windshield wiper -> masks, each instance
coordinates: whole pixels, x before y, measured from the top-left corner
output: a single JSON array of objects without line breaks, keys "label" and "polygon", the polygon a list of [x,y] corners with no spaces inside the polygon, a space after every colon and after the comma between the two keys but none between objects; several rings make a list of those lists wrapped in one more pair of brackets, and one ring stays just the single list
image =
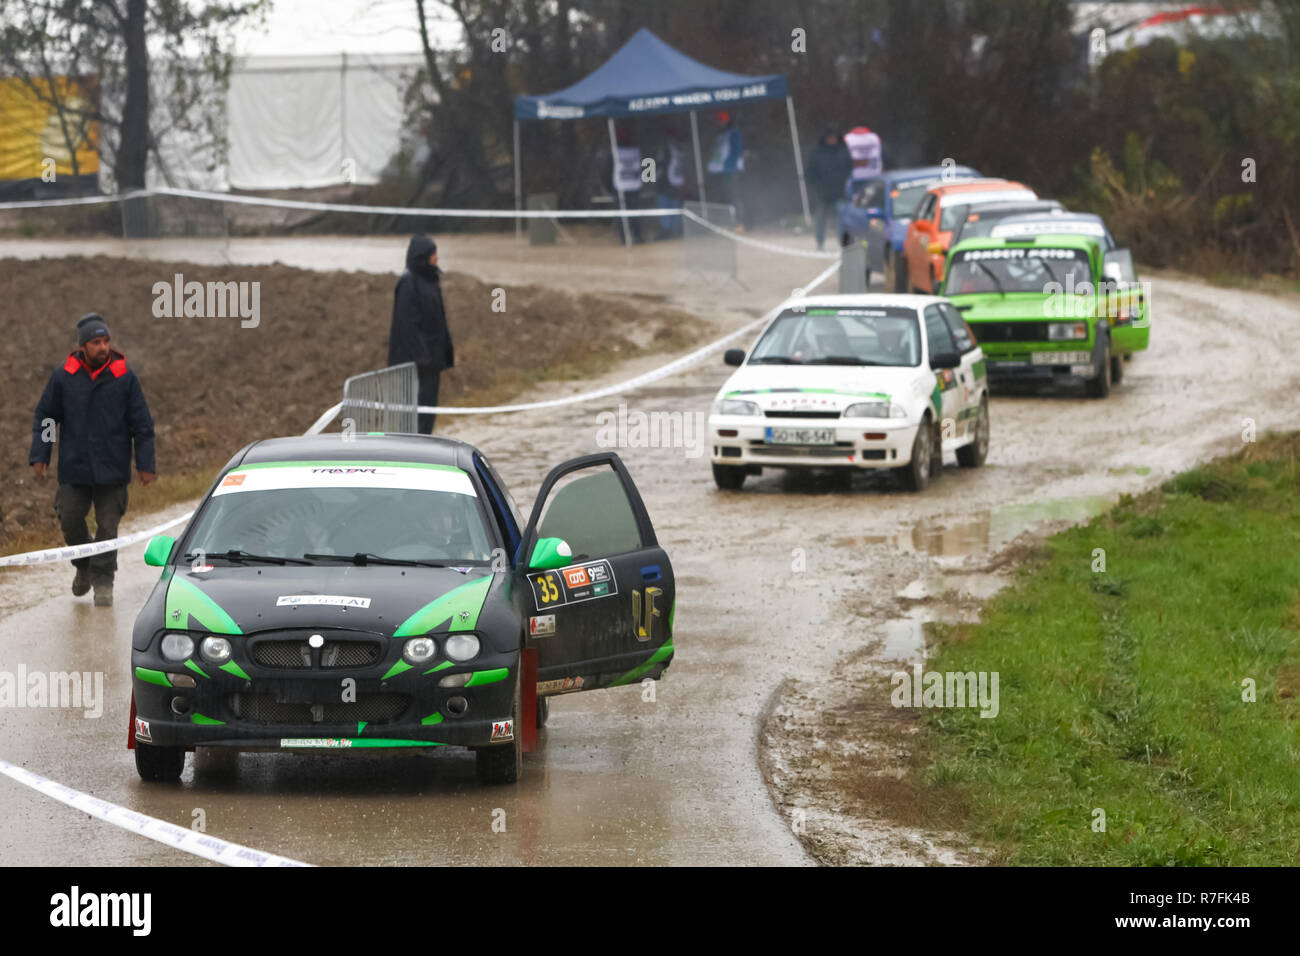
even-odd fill
[{"label": "windshield wiper", "polygon": [[788,357],[772,356],[750,358],[748,364],[793,364],[792,360]]},{"label": "windshield wiper", "polygon": [[402,559],[388,558],[366,552],[360,552],[350,555],[313,553],[304,554],[304,558],[315,560],[332,560],[347,561],[363,567],[369,564],[396,566],[416,566],[445,568],[454,566],[448,563],[411,559]]},{"label": "windshield wiper", "polygon": [[846,365],[857,366],[880,365],[885,364],[876,361],[863,359],[855,356],[844,356],[832,355],[809,360],[806,364],[829,365]]},{"label": "windshield wiper", "polygon": [[[202,557],[207,558],[221,558],[232,561],[246,561],[272,563],[282,565],[290,563],[308,566],[312,562],[296,558],[254,554],[241,549],[231,549],[224,552],[203,552]],[[195,552],[184,556],[185,560],[191,561],[199,557],[199,553]]]},{"label": "windshield wiper", "polygon": [[1051,276],[1053,283],[1060,285],[1059,281],[1048,263],[1044,258],[1037,256],[1031,256],[1030,258],[1037,260]]},{"label": "windshield wiper", "polygon": [[982,261],[976,260],[975,264],[991,278],[1002,298],[1006,298],[1006,293],[1000,281],[994,272]]}]

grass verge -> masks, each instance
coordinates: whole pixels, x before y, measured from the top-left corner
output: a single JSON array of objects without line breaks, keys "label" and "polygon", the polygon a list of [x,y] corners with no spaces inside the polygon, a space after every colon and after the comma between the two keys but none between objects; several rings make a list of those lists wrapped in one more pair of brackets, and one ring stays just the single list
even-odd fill
[{"label": "grass verge", "polygon": [[1023,865],[1281,865],[1300,859],[1300,794],[1295,785],[1300,746],[1296,724],[1300,678],[1300,477],[1295,466],[1300,434],[1266,437],[1239,454],[1193,469],[1140,498],[1125,497],[1111,512],[1056,536],[985,609],[980,623],[933,629],[939,646],[926,671],[999,673],[1000,709],[992,720],[973,709],[923,709],[908,774],[927,805],[963,808],[963,820],[932,820],[937,825],[960,826],[1000,862]]}]

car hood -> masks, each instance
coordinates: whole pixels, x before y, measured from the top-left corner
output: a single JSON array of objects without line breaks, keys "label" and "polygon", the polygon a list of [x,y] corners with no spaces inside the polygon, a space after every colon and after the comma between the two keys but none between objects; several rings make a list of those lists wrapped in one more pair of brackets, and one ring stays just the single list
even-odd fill
[{"label": "car hood", "polygon": [[952,294],[948,297],[959,309],[966,321],[994,320],[1046,320],[1072,318],[1083,318],[1094,314],[1094,297],[1063,293],[1053,294],[1030,292],[1010,293],[1004,298],[996,293],[962,294]]},{"label": "car hood", "polygon": [[808,411],[841,410],[857,401],[903,401],[910,397],[925,394],[922,366],[896,367],[874,366],[853,367],[816,365],[808,366],[755,365],[741,367],[730,377],[717,396],[754,401],[764,410]]},{"label": "car hood", "polygon": [[473,630],[495,575],[483,568],[469,568],[466,574],[451,568],[368,566],[286,566],[251,564],[239,566],[216,566],[200,572],[184,566],[175,569],[167,581],[163,627],[226,634],[246,634],[268,629],[311,627],[341,627],[399,636],[419,634],[438,629]]}]

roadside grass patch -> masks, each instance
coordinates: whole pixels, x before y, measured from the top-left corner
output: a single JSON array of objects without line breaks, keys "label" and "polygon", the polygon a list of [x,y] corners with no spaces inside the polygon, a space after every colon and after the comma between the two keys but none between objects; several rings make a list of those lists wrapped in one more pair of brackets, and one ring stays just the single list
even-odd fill
[{"label": "roadside grass patch", "polygon": [[[925,799],[930,792],[948,811],[956,804],[968,809],[960,825],[1000,863],[1052,865],[1281,865],[1300,859],[1300,724],[1300,488],[1295,461],[1300,435],[1266,436],[1243,452],[1188,471],[1146,495],[1124,498],[1112,511],[1049,539],[1043,552],[985,607],[981,623],[931,631],[939,647],[927,670],[1000,672],[1000,711],[990,720],[971,708],[922,711],[910,772]],[[1093,571],[1098,548],[1105,552],[1106,572]],[[1105,830],[1095,829],[1099,809],[1105,813]],[[1252,681],[1255,702],[1244,700]]]}]

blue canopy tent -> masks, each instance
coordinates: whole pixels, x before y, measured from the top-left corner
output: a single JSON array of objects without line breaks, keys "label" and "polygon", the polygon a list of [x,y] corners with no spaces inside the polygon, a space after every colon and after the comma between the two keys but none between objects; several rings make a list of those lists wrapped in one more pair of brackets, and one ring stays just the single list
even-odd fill
[{"label": "blue canopy tent", "polygon": [[[617,149],[613,119],[681,112],[690,112],[696,174],[702,201],[705,197],[696,110],[703,109],[731,109],[746,102],[785,98],[787,105],[804,217],[811,223],[793,104],[786,77],[779,74],[756,76],[731,73],[706,66],[678,51],[650,31],[642,27],[598,69],[566,89],[544,95],[520,95],[515,98],[514,145],[515,201],[517,212],[522,207],[522,182],[519,141],[520,120],[606,118],[612,150]],[[624,194],[618,193],[621,210]],[[624,218],[625,242],[628,222]]]}]

